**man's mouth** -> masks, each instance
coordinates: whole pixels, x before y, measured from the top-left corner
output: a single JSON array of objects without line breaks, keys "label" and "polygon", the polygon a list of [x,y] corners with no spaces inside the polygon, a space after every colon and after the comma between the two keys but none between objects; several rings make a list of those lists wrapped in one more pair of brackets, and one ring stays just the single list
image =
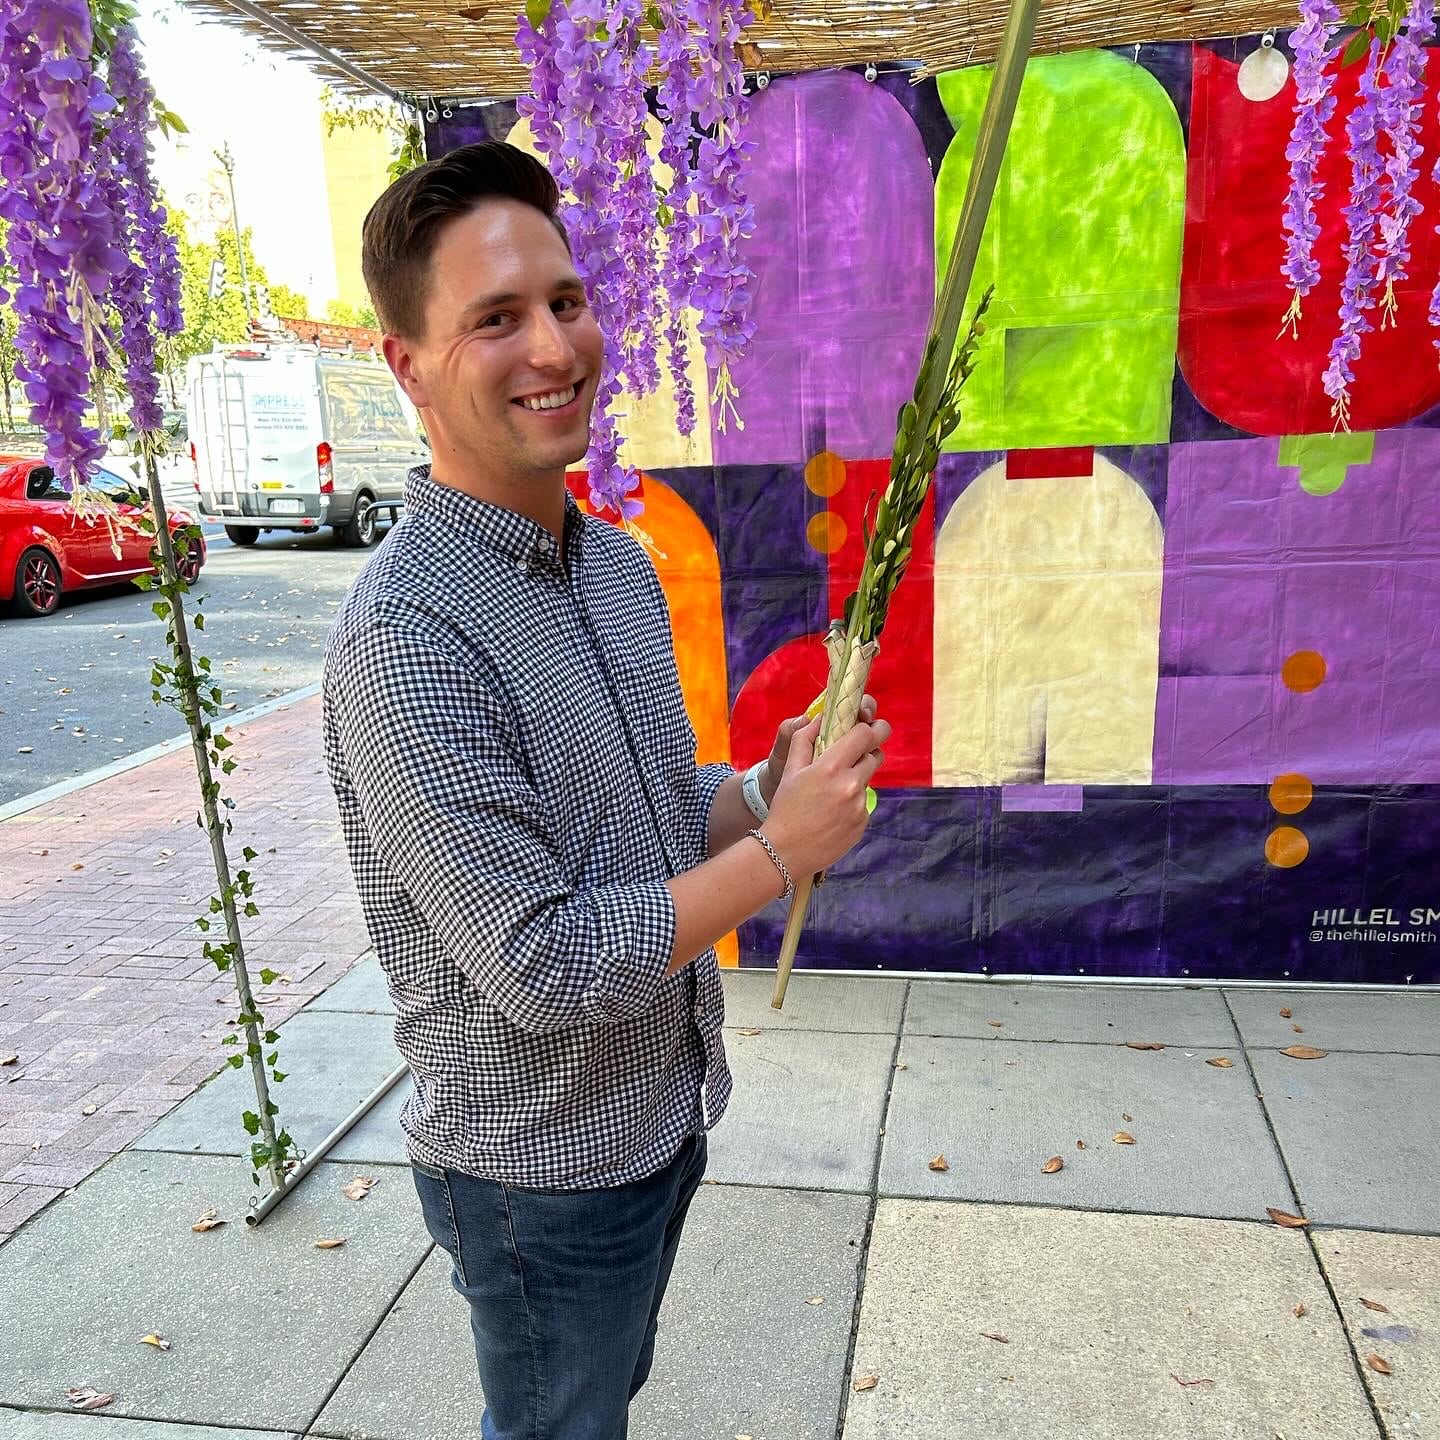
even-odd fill
[{"label": "man's mouth", "polygon": [[512,402],[534,413],[563,410],[568,408],[575,402],[578,392],[575,384],[555,391],[517,398]]}]

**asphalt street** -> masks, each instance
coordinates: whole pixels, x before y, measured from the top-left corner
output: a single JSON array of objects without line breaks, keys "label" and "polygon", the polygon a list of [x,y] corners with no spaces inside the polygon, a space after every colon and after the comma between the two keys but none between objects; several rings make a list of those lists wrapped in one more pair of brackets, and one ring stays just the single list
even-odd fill
[{"label": "asphalt street", "polygon": [[[185,732],[178,712],[152,703],[149,662],[164,651],[164,626],[151,612],[152,597],[126,585],[65,596],[58,613],[42,619],[18,618],[0,611],[0,805]],[[236,712],[319,681],[328,624],[349,585],[374,551],[342,547],[329,530],[311,536],[271,533],[249,548],[233,546],[219,527],[205,527],[209,558],[191,598],[204,595],[205,630],[196,637],[199,653],[209,656],[227,705]]]}]

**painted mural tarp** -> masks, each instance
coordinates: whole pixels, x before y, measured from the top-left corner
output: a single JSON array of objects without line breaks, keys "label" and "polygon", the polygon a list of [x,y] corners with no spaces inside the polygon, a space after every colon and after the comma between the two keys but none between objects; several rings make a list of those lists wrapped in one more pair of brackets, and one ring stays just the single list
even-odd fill
[{"label": "painted mural tarp", "polygon": [[[1293,81],[1270,99],[1247,99],[1238,75],[1257,38],[1051,56],[1031,61],[972,294],[993,283],[997,300],[961,427],[947,444],[871,683],[896,731],[869,835],[817,893],[797,963],[818,968],[1409,983],[1440,983],[1440,373],[1426,318],[1428,282],[1400,288],[1398,325],[1372,333],[1358,367],[1351,433],[1334,435],[1320,376],[1338,297],[1338,265],[1305,303],[1317,322],[1297,340],[1277,336],[1290,292],[1279,267]],[[860,573],[865,509],[884,484],[896,410],[908,394],[964,185],[988,74],[977,68],[923,83],[840,70],[778,79],[752,98],[755,346],[735,369],[746,427],[677,439],[662,395],[630,407],[628,457],[644,469],[645,527],[668,598],[701,758],[748,762],[767,750],[777,721],[810,703],[827,673],[822,635]],[[512,131],[514,108],[501,102],[441,124],[431,150]],[[779,905],[742,929],[729,963],[773,965],[785,916]],[[1347,182],[1343,147],[1332,147],[1319,246],[1338,255]],[[1440,242],[1427,224],[1413,231],[1416,276],[1440,271]],[[1355,66],[1340,81],[1340,121],[1354,102]],[[1440,149],[1434,110],[1420,135],[1428,155]]]}]

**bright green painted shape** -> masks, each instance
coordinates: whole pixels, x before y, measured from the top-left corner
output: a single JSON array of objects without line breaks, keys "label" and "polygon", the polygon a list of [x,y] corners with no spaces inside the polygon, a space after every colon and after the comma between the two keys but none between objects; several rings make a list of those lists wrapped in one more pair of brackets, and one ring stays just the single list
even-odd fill
[{"label": "bright green painted shape", "polygon": [[[1182,128],[1169,96],[1151,74],[1117,55],[1091,50],[1030,60],[971,291],[973,297],[993,282],[997,290],[977,366],[965,389],[964,419],[945,447],[957,451],[1076,445],[1155,443],[1168,441],[1177,331],[1186,165]],[[945,274],[993,67],[977,67],[938,76],[939,93],[957,132],[939,172],[936,194],[937,277]]]},{"label": "bright green painted shape", "polygon": [[1278,465],[1283,468],[1298,467],[1300,487],[1311,495],[1326,496],[1338,490],[1345,481],[1349,466],[1368,464],[1373,456],[1374,432],[1338,432],[1333,434],[1320,434],[1282,437],[1278,451]]}]

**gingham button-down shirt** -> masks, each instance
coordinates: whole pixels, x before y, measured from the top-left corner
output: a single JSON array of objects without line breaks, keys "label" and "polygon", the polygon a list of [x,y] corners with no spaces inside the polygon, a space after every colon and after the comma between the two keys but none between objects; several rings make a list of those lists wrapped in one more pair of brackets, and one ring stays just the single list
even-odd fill
[{"label": "gingham button-down shirt", "polygon": [[694,734],[682,701],[665,598],[645,550],[625,533],[567,503],[564,556],[543,526],[433,482],[424,466],[409,475],[404,514],[342,604],[328,643],[324,689],[324,748],[364,913],[397,1013],[395,1038],[415,1081],[401,1118],[411,1159],[520,1186],[562,1190],[619,1185],[662,1169],[689,1133],[718,1121],[731,1091],[721,1035],[723,996],[713,950],[667,980],[677,923],[666,881],[706,858],[709,807],[730,766],[696,766]]}]

